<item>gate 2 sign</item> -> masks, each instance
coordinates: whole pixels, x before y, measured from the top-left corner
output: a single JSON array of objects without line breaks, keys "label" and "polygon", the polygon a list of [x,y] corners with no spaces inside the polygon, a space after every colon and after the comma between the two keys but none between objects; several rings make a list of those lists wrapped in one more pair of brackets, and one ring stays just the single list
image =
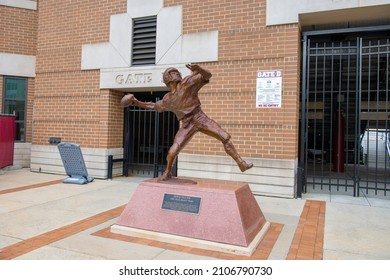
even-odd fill
[{"label": "gate 2 sign", "polygon": [[281,108],[282,86],[282,70],[257,70],[256,97],[256,108]]}]

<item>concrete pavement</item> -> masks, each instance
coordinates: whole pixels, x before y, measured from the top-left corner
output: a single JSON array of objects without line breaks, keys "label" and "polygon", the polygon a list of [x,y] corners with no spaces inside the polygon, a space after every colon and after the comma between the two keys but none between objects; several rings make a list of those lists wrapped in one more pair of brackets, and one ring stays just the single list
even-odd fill
[{"label": "concrete pavement", "polygon": [[[146,179],[137,177],[119,177],[112,180],[97,180],[85,185],[65,184],[60,181],[66,176],[30,172],[29,169],[3,171],[0,177],[0,248],[4,248],[0,255],[1,260],[7,253],[8,259],[43,260],[52,259],[60,260],[64,259],[81,260],[104,259],[126,259],[161,260],[165,259],[196,260],[216,259],[216,255],[195,254],[188,250],[176,250],[172,247],[155,246],[144,241],[130,242],[115,238],[104,238],[95,233],[103,231],[115,223],[121,206],[126,204],[140,181]],[[322,200],[326,206],[323,232],[322,259],[390,259],[390,200],[386,198],[364,197],[357,197],[318,193],[308,193],[301,199],[289,199],[255,196],[265,216],[271,223],[283,225],[276,241],[272,245],[267,259],[285,260],[291,251],[293,241],[297,239],[297,233],[308,201]],[[15,255],[11,254],[25,245],[27,240],[30,244],[29,249]]]}]

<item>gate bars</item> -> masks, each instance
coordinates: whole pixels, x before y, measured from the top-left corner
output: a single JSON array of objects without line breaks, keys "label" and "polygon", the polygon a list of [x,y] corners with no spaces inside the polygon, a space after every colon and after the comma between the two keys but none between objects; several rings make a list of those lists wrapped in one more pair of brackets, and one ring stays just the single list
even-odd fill
[{"label": "gate bars", "polygon": [[303,33],[300,136],[298,176],[298,197],[310,187],[317,190],[342,191],[358,197],[363,190],[366,194],[385,195],[390,191],[389,184],[390,173],[389,154],[387,147],[389,136],[388,120],[389,114],[388,102],[389,94],[389,59],[390,49],[389,38],[381,34],[371,32],[381,30],[390,30],[389,26],[375,28],[319,31]]},{"label": "gate bars", "polygon": [[[166,167],[166,156],[169,149],[173,142],[174,138],[179,126],[178,122],[174,114],[170,112],[159,113],[155,111],[145,109],[134,106],[131,106],[125,109],[125,130],[124,135],[125,139],[124,152],[125,156],[124,175],[128,176],[130,170],[133,173],[151,175],[157,177],[162,174]],[[177,163],[173,167],[173,175],[177,175]],[[159,101],[159,97],[156,97],[153,102]]]},{"label": "gate bars", "polygon": [[360,86],[361,96],[360,110],[361,122],[365,129],[365,133],[362,140],[362,148],[364,160],[364,165],[359,168],[359,174],[363,179],[359,187],[367,193],[372,189],[376,196],[382,190],[385,196],[388,191],[390,183],[390,160],[386,143],[389,133],[388,118],[389,120],[389,66],[390,40],[388,34],[386,38],[382,38],[374,40],[366,40],[360,38],[361,49]]}]

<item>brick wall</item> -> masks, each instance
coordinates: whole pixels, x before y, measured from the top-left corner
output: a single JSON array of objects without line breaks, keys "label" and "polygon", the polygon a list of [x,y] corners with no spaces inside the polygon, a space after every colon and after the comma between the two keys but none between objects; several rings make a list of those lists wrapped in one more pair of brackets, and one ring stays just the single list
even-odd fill
[{"label": "brick wall", "polygon": [[123,128],[124,110],[120,105],[120,101],[124,94],[120,92],[110,91],[109,98],[109,107],[108,114],[109,112],[108,121],[108,146],[111,147],[118,148],[123,147]]},{"label": "brick wall", "polygon": [[36,53],[37,32],[38,20],[38,11],[5,6],[1,5],[0,8],[0,28],[1,32],[0,47],[0,52],[29,55],[35,55]]},{"label": "brick wall", "polygon": [[[243,0],[230,1],[216,0],[211,2],[192,0],[183,1],[171,0],[165,0],[165,6],[183,5],[183,33],[215,30],[219,30],[219,62],[201,64],[213,73],[212,81],[201,90],[200,97],[204,111],[232,135],[233,142],[240,153],[244,156],[260,158],[296,159],[297,155],[299,99],[299,50],[300,38],[298,24],[265,27],[266,0],[247,1]],[[283,84],[282,109],[257,109],[255,104],[256,96],[256,70],[282,69],[283,73]],[[183,152],[201,154],[226,155],[220,142],[198,133],[186,147]]]},{"label": "brick wall", "polygon": [[123,110],[118,108],[121,94],[114,94],[107,90],[99,90],[99,71],[81,71],[81,45],[108,41],[109,33],[109,22],[111,14],[126,13],[126,1],[122,0],[110,1],[94,1],[90,0],[80,1],[63,1],[47,0],[38,2],[39,15],[39,30],[35,103],[34,116],[34,135],[33,144],[47,144],[49,137],[60,137],[65,142],[76,142],[84,147],[97,148],[121,147],[123,127],[117,124],[123,122]]}]

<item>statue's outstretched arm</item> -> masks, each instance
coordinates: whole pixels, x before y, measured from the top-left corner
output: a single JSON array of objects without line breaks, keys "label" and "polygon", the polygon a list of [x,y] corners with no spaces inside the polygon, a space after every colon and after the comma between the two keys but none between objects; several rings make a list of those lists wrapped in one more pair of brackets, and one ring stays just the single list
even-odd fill
[{"label": "statue's outstretched arm", "polygon": [[142,102],[136,99],[134,95],[132,94],[126,94],[122,99],[120,103],[122,107],[127,107],[133,105],[146,109],[151,110],[156,110],[155,105],[155,103],[151,102]]}]

